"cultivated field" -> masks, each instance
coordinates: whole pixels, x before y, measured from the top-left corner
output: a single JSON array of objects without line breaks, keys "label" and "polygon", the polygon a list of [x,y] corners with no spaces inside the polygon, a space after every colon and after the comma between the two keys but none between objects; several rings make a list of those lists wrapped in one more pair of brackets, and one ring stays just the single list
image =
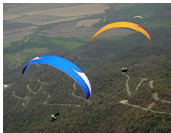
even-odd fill
[{"label": "cultivated field", "polygon": [[[4,31],[4,40],[17,41],[19,41],[33,33],[37,26],[60,22],[65,22],[74,20],[95,14],[99,14],[104,12],[109,8],[109,4],[100,3],[99,5],[98,3],[92,4],[94,3],[88,4],[80,4],[68,3],[64,4],[62,3],[58,4],[58,3],[54,4],[50,3],[51,4],[36,3],[38,4],[5,4],[4,6],[4,10],[3,14],[4,18],[7,22],[28,24],[35,25],[25,28],[19,28],[14,30],[10,30]],[[88,19],[84,20],[79,20],[74,22],[62,23],[52,27],[52,28],[42,31],[44,35],[48,36],[49,37],[65,37],[63,38],[72,37],[76,37],[80,38],[85,37],[89,37],[91,38],[98,29],[93,29],[91,26],[96,23],[97,23],[101,20],[99,19]],[[121,36],[126,36],[134,32],[132,31],[127,29],[123,29],[117,28],[114,33],[110,30],[109,30],[99,35],[99,37],[103,37],[118,36],[123,35]],[[113,8],[122,8],[122,4]],[[128,6],[127,4],[123,6]]]},{"label": "cultivated field", "polygon": [[[50,5],[48,10],[48,4],[47,6],[44,10],[39,8],[38,7],[38,11],[35,11],[34,4],[32,8],[34,9],[33,11],[29,10],[28,10],[25,11],[21,6],[17,7],[16,7],[17,12],[15,9],[10,10],[10,9],[4,12],[4,20],[11,20],[11,22],[28,23],[39,25],[42,25],[57,22],[74,20],[80,17],[82,17],[86,15],[96,14],[103,13],[108,7],[103,4],[83,4],[79,5],[71,4],[70,7],[67,3],[65,6],[61,7],[52,8]],[[26,5],[23,6],[27,9],[30,7],[30,4]],[[17,8],[18,8],[20,9],[17,10]],[[42,4],[39,5],[42,6]],[[15,11],[16,13],[14,14]],[[58,5],[57,3],[56,5]],[[28,7],[26,7],[27,5]]]},{"label": "cultivated field", "polygon": [[22,40],[24,37],[28,36],[33,33],[33,29],[37,28],[35,27],[37,26],[31,26],[29,27],[21,28],[10,30],[4,31],[3,34],[3,40],[7,40],[18,41]]},{"label": "cultivated field", "polygon": [[[13,30],[8,30],[3,33],[4,40],[19,41],[23,39],[24,37],[28,36],[34,32],[32,31],[38,27],[36,25],[44,25],[53,23],[70,21],[75,20],[82,17],[90,15],[95,14],[103,13],[109,7],[104,4],[78,4],[70,3],[62,4],[55,3],[57,4],[46,4],[38,3],[36,4],[4,4],[3,20],[6,20],[7,22],[16,23],[21,23],[34,24],[34,26],[29,27],[25,28],[21,28]],[[73,27],[67,28],[62,29],[62,33],[58,31],[55,33],[52,31],[48,31],[45,33],[50,33],[54,34],[55,35],[57,34],[62,34],[57,36],[59,36],[63,37],[63,36],[67,37],[71,37],[71,35],[69,34],[65,36],[64,34],[72,32],[75,34],[80,34],[75,27],[82,25],[84,26],[88,26],[88,27],[97,22],[99,21],[95,20],[84,20],[86,21],[81,21],[76,24],[76,26],[74,23]],[[81,37],[85,35],[88,35],[87,29],[85,30],[83,29]],[[47,35],[50,36],[52,35]]]},{"label": "cultivated field", "polygon": [[94,14],[101,13],[105,12],[103,11],[109,8],[106,6],[104,5],[106,4],[82,4],[84,5],[79,5],[67,7],[59,8],[50,9],[41,11],[36,11],[24,13],[26,15],[42,14],[45,15],[60,16],[66,17],[75,16],[89,15]]},{"label": "cultivated field", "polygon": [[19,18],[25,15],[19,14],[7,13],[3,13],[3,20],[11,20],[17,18]]}]

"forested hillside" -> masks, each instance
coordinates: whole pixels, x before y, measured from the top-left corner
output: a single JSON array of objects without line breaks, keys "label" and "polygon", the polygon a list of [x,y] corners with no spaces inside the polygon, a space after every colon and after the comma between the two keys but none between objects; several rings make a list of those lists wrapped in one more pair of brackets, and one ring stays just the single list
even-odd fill
[{"label": "forested hillside", "polygon": [[[149,132],[166,133],[171,130],[171,36],[171,4],[105,4],[109,7],[103,13],[88,15],[78,18],[74,20],[41,25],[26,23],[15,24],[16,28],[20,27],[37,26],[30,35],[25,37],[21,40],[17,41],[4,40],[3,59],[3,66],[4,84],[8,84],[8,87],[3,87],[3,129],[4,133],[19,132],[48,132],[74,132],[89,133],[112,132],[120,133],[133,132]],[[89,99],[87,99],[81,87],[70,77],[57,69],[47,65],[41,64],[31,64],[23,76],[22,69],[24,65],[34,58],[42,55],[55,55],[66,59],[72,62],[81,68],[85,73],[90,81],[92,89],[92,93]],[[91,41],[92,37],[103,25],[118,21],[126,21],[136,23],[145,28],[149,33],[151,37],[150,41],[142,34],[129,29],[120,28],[116,33],[114,28],[96,37],[92,46]],[[93,24],[91,28],[83,27],[71,27],[79,21],[98,18],[100,21]],[[55,122],[51,122],[50,114],[58,112],[61,113]],[[69,37],[73,31],[63,31],[68,28],[74,28],[73,37]],[[121,67],[127,67],[128,71],[125,73],[121,71]],[[78,35],[87,31],[89,34],[82,37]],[[143,19],[133,17],[139,14]],[[4,26],[11,22],[4,21]],[[59,28],[62,27],[59,31],[54,31]],[[63,34],[63,37],[57,35]]]}]

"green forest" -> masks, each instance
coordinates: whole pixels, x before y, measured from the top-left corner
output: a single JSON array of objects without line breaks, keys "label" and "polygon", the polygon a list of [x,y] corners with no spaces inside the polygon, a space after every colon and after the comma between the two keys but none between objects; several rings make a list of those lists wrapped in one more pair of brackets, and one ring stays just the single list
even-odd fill
[{"label": "green forest", "polygon": [[[145,28],[149,33],[151,37],[150,42],[142,33],[136,32],[126,36],[98,37],[94,41],[93,46],[91,43],[92,36],[79,38],[73,37],[64,38],[62,37],[49,37],[42,31],[50,29],[57,25],[71,23],[71,21],[49,24],[38,27],[29,37],[28,41],[25,42],[26,38],[20,41],[10,42],[12,44],[3,48],[3,84],[12,84],[7,88],[3,88],[3,132],[6,133],[24,133],[38,132],[51,133],[62,132],[66,133],[70,132],[77,133],[104,133],[108,132],[125,133],[147,133],[168,133],[171,129],[171,37],[171,4],[149,4],[137,4],[133,6],[115,9],[116,4],[109,4],[109,9],[100,14],[96,14],[77,19],[76,21],[89,19],[100,18],[100,21],[91,27],[98,29],[109,23],[120,21],[126,21],[136,23]],[[30,66],[24,75],[22,75],[22,69],[31,59],[43,55],[55,55],[66,59],[72,62],[81,68],[85,73],[90,81],[92,89],[92,93],[88,101],[80,86],[71,78],[67,75],[51,66],[36,64]],[[50,120],[50,114],[60,112],[59,118],[53,124]],[[12,28],[25,27],[30,24],[13,24]],[[127,67],[129,72],[123,73],[121,70],[122,67]],[[142,19],[133,19],[137,14],[144,17]],[[76,96],[82,97],[82,99],[72,96],[73,91]],[[129,90],[131,95],[128,94],[127,89],[129,84]],[[127,100],[127,103],[123,103],[122,100]],[[11,23],[4,22],[7,26]],[[75,84],[76,90],[73,89]],[[114,33],[116,29],[112,29]]]}]

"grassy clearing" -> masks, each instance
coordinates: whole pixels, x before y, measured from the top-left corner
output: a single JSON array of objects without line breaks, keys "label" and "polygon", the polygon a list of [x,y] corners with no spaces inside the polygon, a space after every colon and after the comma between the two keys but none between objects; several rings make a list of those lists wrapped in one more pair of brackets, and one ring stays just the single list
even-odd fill
[{"label": "grassy clearing", "polygon": [[93,38],[89,37],[85,37],[81,38],[76,38],[80,41],[87,42],[91,42],[91,39]]},{"label": "grassy clearing", "polygon": [[73,50],[79,47],[80,46],[84,45],[84,43],[72,41],[66,41],[54,39],[53,39],[48,40],[52,43],[53,43],[57,45],[63,46],[68,49],[71,50]]},{"label": "grassy clearing", "polygon": [[36,44],[41,43],[40,36],[33,36],[31,37],[33,38],[29,39],[29,43],[38,43]]},{"label": "grassy clearing", "polygon": [[12,40],[3,40],[3,48],[10,47],[11,45]]}]

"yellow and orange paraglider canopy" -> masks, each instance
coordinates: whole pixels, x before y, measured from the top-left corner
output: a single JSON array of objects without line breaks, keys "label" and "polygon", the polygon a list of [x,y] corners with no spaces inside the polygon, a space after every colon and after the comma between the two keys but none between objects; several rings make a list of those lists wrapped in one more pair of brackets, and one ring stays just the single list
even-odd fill
[{"label": "yellow and orange paraglider canopy", "polygon": [[111,23],[106,25],[100,29],[100,30],[96,32],[92,39],[92,45],[93,43],[93,42],[96,36],[102,32],[109,29],[114,28],[120,28],[118,27],[128,28],[138,31],[145,35],[148,39],[149,40],[150,40],[150,36],[148,32],[142,27],[135,23],[127,22],[114,22],[116,23]]}]

